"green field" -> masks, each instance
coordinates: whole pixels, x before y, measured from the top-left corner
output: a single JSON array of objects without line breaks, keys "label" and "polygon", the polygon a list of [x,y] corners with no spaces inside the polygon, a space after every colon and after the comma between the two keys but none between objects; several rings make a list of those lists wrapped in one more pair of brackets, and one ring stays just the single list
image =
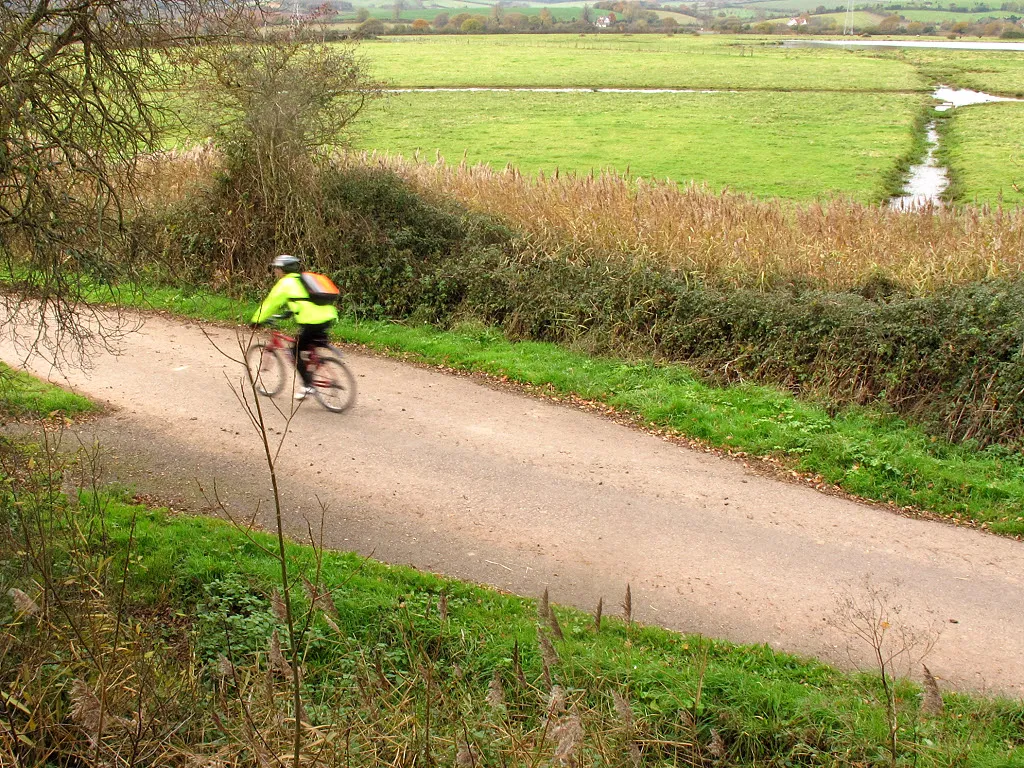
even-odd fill
[{"label": "green field", "polygon": [[[846,9],[846,2],[830,2],[826,0],[770,0],[756,1],[743,3],[740,8],[757,12],[767,12],[774,16],[780,12],[793,14],[814,12],[818,7],[824,5],[827,10]],[[863,9],[869,5],[873,7],[883,7],[890,4],[903,4],[904,0],[876,0],[870,3],[855,3],[855,9]],[[730,12],[736,9],[728,8]]]},{"label": "green field", "polygon": [[[440,13],[448,13],[451,17],[462,12],[477,16],[492,17],[495,3],[475,3],[464,0],[443,0],[434,7],[414,8],[404,8],[400,14],[400,21],[409,22],[419,18],[431,21]],[[547,8],[557,21],[568,21],[579,20],[583,14],[583,3],[557,4],[552,5],[533,3],[528,6],[503,7],[503,12],[507,14],[518,13],[527,16],[537,16],[542,8]],[[394,4],[389,5],[373,6],[366,7],[372,17],[388,21],[394,20]],[[592,10],[595,17],[601,12]]]},{"label": "green field", "polygon": [[[843,12],[815,15],[811,18],[819,20],[830,20],[834,21],[837,27],[842,28],[847,21],[852,22],[852,26],[856,29],[861,29],[875,26],[885,18],[884,16],[874,13],[863,11],[856,11],[850,16]],[[768,20],[773,23],[783,23],[787,21],[789,16]]]},{"label": "green field", "polygon": [[751,21],[766,15],[755,10],[743,8],[724,7],[716,13],[720,18],[723,13],[728,17],[740,18],[744,20]]},{"label": "green field", "polygon": [[957,12],[934,9],[904,10],[894,11],[907,20],[935,23],[966,21],[972,23],[982,19],[1001,19],[1013,16],[1019,17],[1023,14],[1009,11],[993,10],[982,12]]},{"label": "green field", "polygon": [[412,156],[416,150],[432,159],[436,150],[455,164],[464,158],[501,167],[510,162],[525,173],[571,171],[582,174],[607,168],[630,169],[634,175],[707,182],[714,190],[726,187],[756,195],[807,199],[821,195],[846,194],[866,202],[882,194],[880,178],[911,145],[909,126],[921,103],[920,96],[884,94],[691,93],[656,94],[493,92],[415,92],[391,96],[384,114],[370,121],[360,146]]},{"label": "green field", "polygon": [[976,51],[966,50],[954,51],[934,49],[917,49],[902,51],[894,51],[890,54],[914,66],[932,82],[1008,96],[1024,97],[1024,54],[1008,51]]},{"label": "green field", "polygon": [[362,50],[376,75],[393,85],[423,87],[500,86],[680,88],[707,88],[757,90],[806,90],[895,91],[926,90],[927,84],[911,65],[897,57],[879,56],[874,51],[806,48],[785,49],[752,36],[707,38],[690,36],[572,36],[502,35],[486,36],[401,37],[363,43]]},{"label": "green field", "polygon": [[1003,102],[965,107],[954,110],[946,136],[946,160],[954,172],[964,191],[965,202],[1003,203],[1012,205],[1024,203],[1024,103]]},{"label": "green field", "polygon": [[825,3],[820,0],[767,0],[763,2],[753,2],[745,4],[744,8],[758,12],[763,12],[773,16],[783,13],[796,14],[813,12],[818,6],[823,5],[827,8],[845,7],[844,3]]},{"label": "green field", "polygon": [[[914,122],[925,102],[912,94],[942,84],[1013,96],[1024,92],[1024,57],[1015,52],[920,49],[787,48],[756,36],[569,36],[506,35],[390,38],[366,43],[361,47],[374,73],[393,88],[526,87],[551,88],[667,88],[733,91],[728,94],[407,94],[390,97],[382,119],[372,119],[359,147],[432,158],[437,151],[450,161],[484,162],[499,168],[511,163],[524,172],[614,170],[681,181],[696,180],[756,195],[805,199],[843,193],[868,202],[884,198],[884,178],[910,150]],[[966,200],[994,201],[1015,199],[1013,169],[1003,161],[977,163],[975,171],[961,175]],[[881,18],[858,12],[854,23],[863,24]],[[844,14],[832,14],[838,24]]]},{"label": "green field", "polygon": [[[681,25],[698,25],[701,21],[694,16],[675,12],[661,11],[656,11],[660,19],[661,18],[673,18]],[[601,15],[606,12],[600,11]]]}]

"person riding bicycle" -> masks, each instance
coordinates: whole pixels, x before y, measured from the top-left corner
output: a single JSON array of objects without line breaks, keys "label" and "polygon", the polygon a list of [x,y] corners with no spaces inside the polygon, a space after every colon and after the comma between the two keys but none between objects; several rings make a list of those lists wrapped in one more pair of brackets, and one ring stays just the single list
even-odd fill
[{"label": "person riding bicycle", "polygon": [[283,308],[287,306],[299,327],[295,347],[296,367],[304,386],[294,394],[295,400],[301,400],[313,393],[312,380],[306,366],[305,353],[317,346],[328,346],[327,330],[339,317],[334,305],[320,305],[313,302],[301,278],[301,263],[294,255],[282,254],[273,259],[270,266],[277,281],[252,318],[251,323],[256,327],[264,323]]}]

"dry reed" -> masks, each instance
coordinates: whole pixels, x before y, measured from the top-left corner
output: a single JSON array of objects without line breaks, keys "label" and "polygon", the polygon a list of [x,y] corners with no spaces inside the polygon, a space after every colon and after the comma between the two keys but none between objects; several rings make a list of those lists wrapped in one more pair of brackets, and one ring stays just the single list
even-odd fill
[{"label": "dry reed", "polygon": [[38,615],[41,610],[38,605],[28,594],[21,590],[16,588],[12,588],[7,592],[12,598],[16,609],[19,613],[31,616]]},{"label": "dry reed", "polygon": [[283,598],[279,590],[275,588],[272,593],[271,598],[271,602],[272,612],[279,622],[286,623],[287,621],[287,609]]},{"label": "dry reed", "polygon": [[554,756],[555,762],[562,766],[568,766],[575,765],[578,750],[583,741],[584,732],[580,716],[575,708],[561,721],[556,729],[557,737],[557,745]]},{"label": "dry reed", "polygon": [[[882,278],[917,293],[989,278],[1011,278],[1024,274],[1024,207],[1009,209],[985,207],[946,208],[904,212],[839,198],[801,203],[782,200],[763,200],[727,191],[717,192],[701,185],[632,178],[609,172],[587,175],[524,176],[512,167],[498,171],[484,165],[415,162],[396,156],[365,152],[336,154],[333,159],[339,168],[372,167],[395,173],[427,197],[457,201],[469,209],[499,218],[521,233],[524,252],[537,258],[557,252],[583,262],[599,258],[652,264],[677,270],[699,282],[724,286],[768,288],[797,281],[834,289],[858,288]],[[165,206],[183,200],[210,181],[223,162],[211,144],[152,155],[141,164],[142,198],[150,206]]]},{"label": "dry reed", "polygon": [[139,164],[137,171],[137,186],[142,202],[150,207],[160,207],[183,201],[200,188],[211,183],[223,166],[223,158],[210,142],[185,149],[173,149],[146,156]]},{"label": "dry reed", "polygon": [[562,252],[584,261],[597,257],[647,262],[676,269],[700,281],[722,285],[767,287],[798,279],[837,289],[858,287],[881,276],[916,292],[988,278],[1017,276],[1024,272],[1024,208],[1009,210],[986,208],[946,209],[906,212],[839,199],[808,203],[758,199],[729,192],[716,192],[704,186],[630,178],[612,173],[583,176],[526,177],[511,167],[499,172],[489,167],[410,162],[395,156],[365,153],[338,156],[341,164],[376,166],[396,173],[430,196],[455,199],[470,209],[499,217],[524,233],[531,250],[537,254]]},{"label": "dry reed", "polygon": [[272,669],[278,672],[286,678],[292,676],[292,668],[283,653],[280,640],[279,632],[275,628],[270,639],[268,651]]},{"label": "dry reed", "polygon": [[920,710],[922,714],[929,715],[937,715],[941,713],[945,707],[937,681],[926,665],[922,664],[923,672],[923,696]]},{"label": "dry reed", "polygon": [[553,637],[559,641],[564,640],[564,634],[558,620],[555,612],[553,608],[549,608],[549,624]]},{"label": "dry reed", "polygon": [[708,753],[716,760],[720,760],[726,756],[726,749],[724,741],[717,729],[712,728],[710,742],[708,746]]},{"label": "dry reed", "polygon": [[496,670],[488,687],[488,692],[486,698],[486,702],[491,709],[496,712],[502,712],[506,707],[504,691],[500,670]]}]

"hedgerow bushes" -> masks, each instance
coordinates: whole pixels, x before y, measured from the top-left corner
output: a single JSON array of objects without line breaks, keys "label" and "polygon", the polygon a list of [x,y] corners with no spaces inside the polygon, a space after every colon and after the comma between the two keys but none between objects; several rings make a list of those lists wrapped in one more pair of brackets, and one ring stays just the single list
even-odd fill
[{"label": "hedgerow bushes", "polygon": [[[731,381],[750,379],[779,385],[836,404],[879,403],[951,439],[1020,446],[1024,441],[1021,406],[1024,395],[1024,299],[1019,278],[951,285],[920,294],[909,293],[883,279],[870,280],[856,290],[831,290],[796,280],[768,289],[717,286],[667,266],[593,254],[583,257],[573,250],[538,253],[524,236],[484,216],[416,195],[400,178],[384,168],[347,166],[322,169],[316,229],[304,232],[295,250],[316,255],[314,266],[330,273],[345,291],[351,312],[363,317],[413,319],[442,325],[469,318],[500,327],[511,336],[571,344],[599,354],[642,356],[689,363],[711,377]],[[215,194],[194,197],[172,217],[179,258],[209,271],[220,268],[217,232],[182,232],[183,227],[215,226],[219,217],[199,208],[225,199]],[[247,263],[267,263],[273,242],[265,253]]]}]

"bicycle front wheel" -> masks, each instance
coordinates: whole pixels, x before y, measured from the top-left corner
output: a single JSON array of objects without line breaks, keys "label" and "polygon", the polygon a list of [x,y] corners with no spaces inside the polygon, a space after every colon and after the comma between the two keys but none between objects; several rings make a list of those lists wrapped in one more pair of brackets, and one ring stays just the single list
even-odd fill
[{"label": "bicycle front wheel", "polygon": [[282,390],[285,379],[285,366],[278,351],[267,348],[265,343],[260,342],[250,346],[245,355],[245,359],[248,376],[257,393],[265,396],[272,397]]},{"label": "bicycle front wheel", "polygon": [[356,398],[356,382],[354,376],[343,361],[333,357],[327,357],[321,359],[316,369],[312,374],[312,381],[317,398],[323,407],[332,412],[339,413],[346,411],[354,405]]}]

